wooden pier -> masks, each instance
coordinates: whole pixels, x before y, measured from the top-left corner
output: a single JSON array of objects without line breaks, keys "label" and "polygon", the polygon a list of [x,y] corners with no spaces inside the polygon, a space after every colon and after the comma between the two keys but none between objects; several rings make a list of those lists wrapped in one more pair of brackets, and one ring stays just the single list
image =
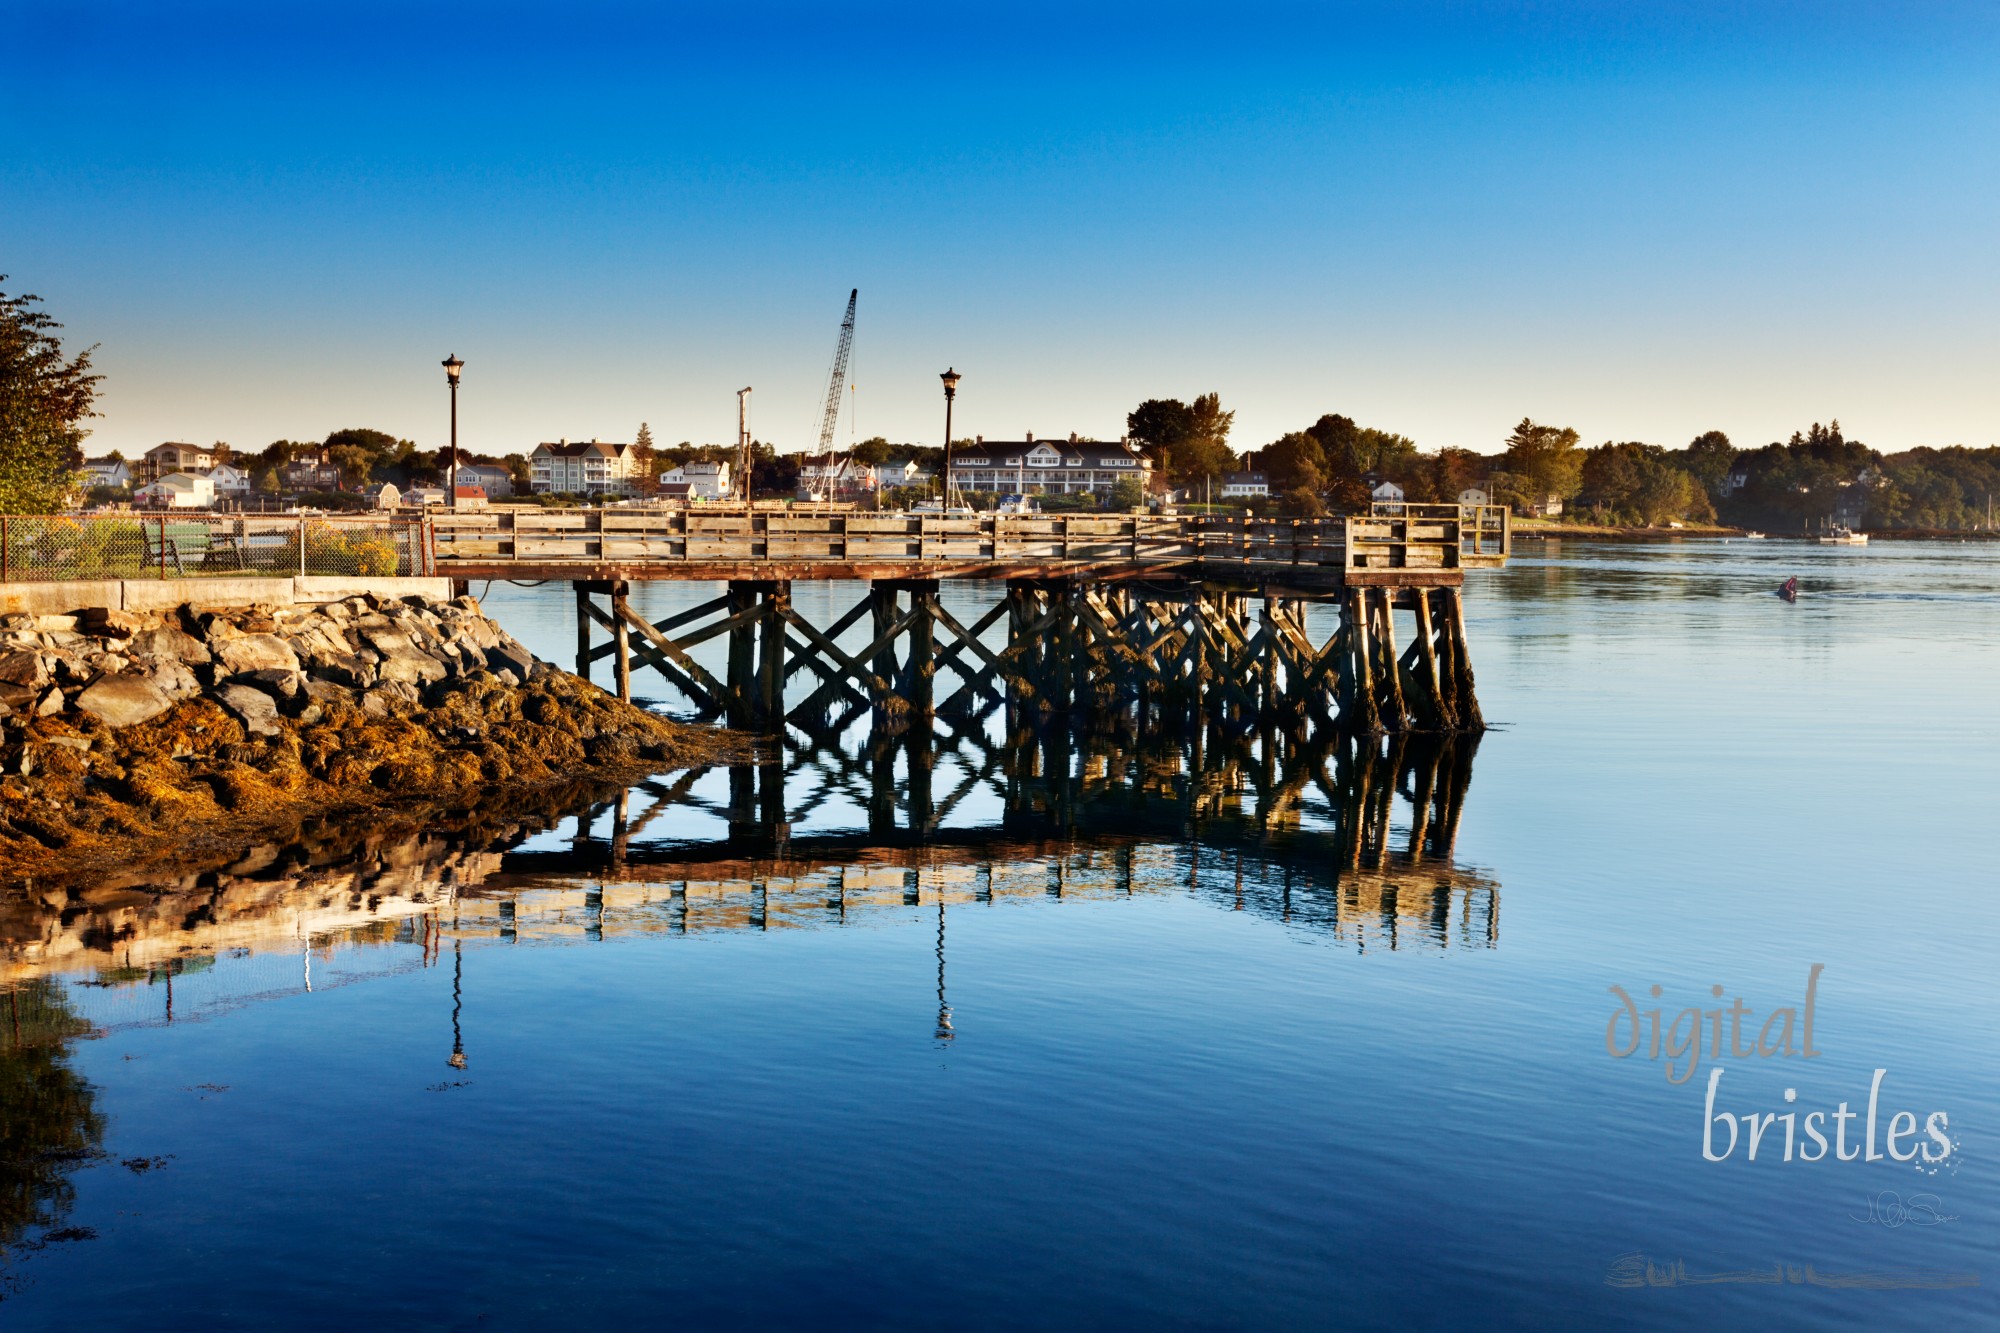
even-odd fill
[{"label": "wooden pier", "polygon": [[[1007,709],[1039,714],[1136,710],[1144,717],[1225,717],[1304,722],[1364,733],[1481,731],[1461,598],[1466,569],[1502,565],[1511,551],[1506,511],[1499,506],[1397,505],[1366,516],[1305,520],[1119,515],[1023,516],[711,509],[504,510],[442,514],[432,524],[432,570],[459,580],[568,581],[576,588],[578,674],[609,658],[618,694],[629,699],[633,667],[654,670],[700,715],[763,731],[837,731],[869,709],[893,725]],[[719,595],[655,623],[630,607],[630,584],[651,579],[721,584]],[[818,626],[793,606],[792,584],[812,579],[865,585],[846,612]],[[967,625],[939,600],[942,580],[973,580],[1005,585],[1000,598]],[[727,635],[726,665],[718,672],[697,661],[691,649]],[[1320,643],[1307,632],[1308,607],[1333,607],[1335,629]],[[987,642],[1004,620],[1004,643]]]}]

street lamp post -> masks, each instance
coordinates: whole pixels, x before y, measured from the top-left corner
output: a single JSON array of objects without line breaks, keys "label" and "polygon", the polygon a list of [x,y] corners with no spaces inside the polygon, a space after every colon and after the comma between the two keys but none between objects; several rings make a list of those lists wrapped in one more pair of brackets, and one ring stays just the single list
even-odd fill
[{"label": "street lamp post", "polygon": [[451,407],[450,430],[449,506],[456,509],[458,501],[457,475],[459,456],[457,434],[456,394],[464,362],[453,354],[441,363],[446,372],[450,390]]},{"label": "street lamp post", "polygon": [[939,375],[943,384],[946,406],[943,493],[944,497],[943,508],[948,513],[951,507],[951,498],[954,490],[951,470],[952,450],[952,410],[956,387],[961,377],[951,368]]}]

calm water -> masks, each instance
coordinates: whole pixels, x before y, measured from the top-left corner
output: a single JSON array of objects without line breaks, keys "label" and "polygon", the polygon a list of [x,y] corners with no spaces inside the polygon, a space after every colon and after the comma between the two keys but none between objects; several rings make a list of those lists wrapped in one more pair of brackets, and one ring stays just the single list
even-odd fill
[{"label": "calm water", "polygon": [[[514,834],[427,839],[336,830],[318,850],[273,849],[158,898],[111,886],[61,913],[13,902],[3,918],[13,1037],[0,1059],[5,1328],[1056,1327],[1968,1327],[2000,1324],[2000,1109],[1996,804],[2000,804],[2000,548],[1885,544],[1858,550],[1693,541],[1669,545],[1548,544],[1473,582],[1470,632],[1490,734],[1476,747],[1361,753],[957,738],[913,784],[908,755],[857,734],[772,772],[688,774],[522,816]],[[1814,1059],[1709,1057],[1680,1085],[1660,1061],[1606,1052],[1617,984],[1648,1009],[1801,1007],[1816,963]],[[1782,1161],[1782,1122],[1720,1161],[1703,1160],[1704,1095],[1719,1064],[1718,1112],[1864,1111],[1879,1068],[1879,1140],[1896,1111],[1947,1115],[1945,1161]],[[487,605],[545,656],[567,663],[575,643],[565,589],[493,588]],[[797,601],[822,620],[849,592],[801,588]],[[656,585],[640,601],[658,619],[689,593]],[[1790,606],[1770,590],[1795,573],[1807,592]],[[991,593],[963,587],[948,604],[976,611]]]}]

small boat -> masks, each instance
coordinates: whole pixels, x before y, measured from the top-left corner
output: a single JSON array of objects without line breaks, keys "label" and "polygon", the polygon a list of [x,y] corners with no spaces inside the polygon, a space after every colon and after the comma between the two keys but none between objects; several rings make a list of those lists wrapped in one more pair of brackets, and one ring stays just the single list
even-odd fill
[{"label": "small boat", "polygon": [[1817,544],[1850,545],[1866,545],[1869,539],[1865,533],[1858,533],[1843,525],[1836,525],[1819,533],[1816,537]]},{"label": "small boat", "polygon": [[1799,594],[1799,579],[1795,576],[1788,580],[1778,588],[1777,595],[1788,602],[1795,602]]},{"label": "small boat", "polygon": [[1039,515],[1041,511],[1038,501],[1032,497],[1024,495],[1008,495],[1000,500],[995,509],[996,514],[1007,515]]},{"label": "small boat", "polygon": [[1766,534],[1758,531],[1745,531],[1742,535],[1743,539],[1750,540],[1762,540],[1766,539]]}]

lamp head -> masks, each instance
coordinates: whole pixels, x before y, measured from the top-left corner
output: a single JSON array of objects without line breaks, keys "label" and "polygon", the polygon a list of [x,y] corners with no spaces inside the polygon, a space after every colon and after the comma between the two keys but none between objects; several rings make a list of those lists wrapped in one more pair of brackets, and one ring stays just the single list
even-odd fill
[{"label": "lamp head", "polygon": [[448,382],[455,386],[459,381],[464,362],[454,354],[441,363],[447,374]]}]

